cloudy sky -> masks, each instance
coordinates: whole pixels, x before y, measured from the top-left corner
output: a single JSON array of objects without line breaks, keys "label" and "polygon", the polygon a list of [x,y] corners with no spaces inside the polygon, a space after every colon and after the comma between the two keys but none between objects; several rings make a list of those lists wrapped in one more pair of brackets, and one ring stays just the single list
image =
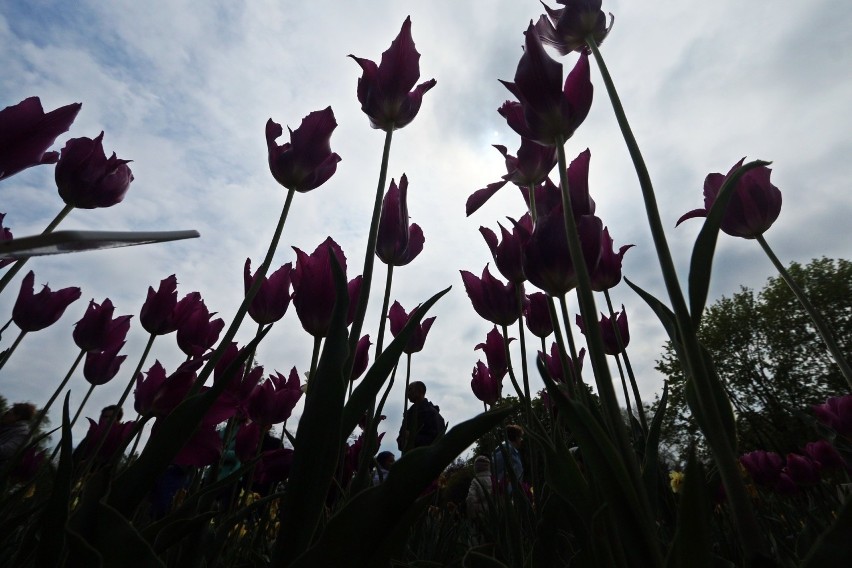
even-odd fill
[{"label": "cloudy sky", "polygon": [[[72,130],[57,140],[57,151],[68,138],[104,134],[104,149],[130,160],[135,179],[124,202],[110,209],[73,211],[61,229],[139,230],[197,229],[199,240],[31,260],[38,285],[81,286],[83,295],[54,327],[28,336],[0,374],[0,393],[10,401],[45,402],[77,355],[70,333],[90,300],[112,299],[119,314],[134,314],[125,365],[115,381],[94,391],[86,415],[118,399],[148,338],[137,319],[148,286],[176,273],[181,294],[200,290],[209,308],[230,319],[242,298],[242,268],[247,256],[259,265],[287,193],[269,175],[264,133],[267,118],[295,128],[307,113],[331,105],[339,124],[331,146],[342,158],[336,175],[320,189],[296,196],[273,267],[296,259],[292,246],[311,251],[330,234],[345,249],[351,277],[361,272],[384,135],[370,127],[354,94],[360,69],[347,54],[378,60],[409,14],[421,60],[421,80],[438,79],[414,122],[394,135],[388,177],[409,176],[409,213],[426,233],[425,251],[412,264],[395,271],[392,297],[409,309],[449,285],[454,289],[432,310],[437,319],[423,352],[413,358],[412,378],[423,380],[447,420],[454,424],[482,410],[469,388],[471,370],[482,352],[472,350],[491,328],[470,307],[458,270],[480,273],[491,257],[477,229],[522,214],[523,202],[516,188],[507,187],[469,219],[463,211],[468,195],[504,174],[503,158],[490,145],[505,144],[513,154],[520,142],[495,110],[510,96],[496,79],[512,80],[521,51],[523,29],[543,11],[534,0],[330,1],[115,0],[111,2],[34,0],[26,3],[0,2],[0,44],[5,45],[0,85],[0,108],[37,94],[47,110],[73,102],[84,103]],[[828,0],[680,1],[605,1],[617,20],[603,51],[650,169],[675,260],[685,280],[691,248],[701,224],[695,220],[675,230],[674,221],[684,212],[702,205],[702,183],[708,172],[725,172],[742,156],[773,160],[773,180],[785,195],[782,215],[766,237],[782,260],[804,262],[822,255],[848,258],[852,142],[847,111],[852,95],[852,42],[846,26],[852,15],[850,4]],[[637,182],[594,63],[595,100],[588,118],[567,146],[569,159],[591,148],[590,192],[617,245],[635,243],[625,258],[624,275],[665,299]],[[39,233],[61,208],[50,165],[26,171],[2,183],[0,209],[17,237]],[[653,368],[665,338],[651,311],[623,284],[612,291],[613,301],[627,307],[631,325],[630,356],[646,401],[662,390],[662,378]],[[721,236],[711,290],[712,298],[735,293],[740,285],[760,287],[774,270],[755,242]],[[312,342],[291,309],[259,348],[259,360],[269,371],[307,370]],[[145,368],[158,358],[170,373],[183,358],[171,335],[158,340]],[[379,263],[364,329],[375,337],[385,273]],[[395,386],[387,411],[388,440],[395,438],[402,411],[402,386]],[[0,298],[0,318],[9,319],[22,272]],[[80,368],[71,380],[72,406],[78,405],[87,387]],[[3,335],[1,347],[6,349],[16,334],[14,326]],[[237,338],[248,342],[255,325],[247,324]],[[576,54],[562,60],[571,67]]]}]

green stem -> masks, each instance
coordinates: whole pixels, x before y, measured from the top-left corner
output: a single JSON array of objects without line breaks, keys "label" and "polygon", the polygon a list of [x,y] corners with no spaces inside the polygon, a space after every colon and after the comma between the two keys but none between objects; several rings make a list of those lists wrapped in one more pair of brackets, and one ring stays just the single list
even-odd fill
[{"label": "green stem", "polygon": [[816,329],[852,390],[852,371],[841,350],[834,339],[834,335],[828,324],[809,300],[802,289],[795,281],[774,253],[762,235],[758,235],[756,239],[794,295],[811,319]]},{"label": "green stem", "polygon": [[314,337],[314,341],[313,345],[311,362],[310,367],[308,378],[308,389],[313,380],[316,369],[318,362],[322,341],[322,337]]},{"label": "green stem", "polygon": [[0,355],[0,371],[3,368],[20,343],[24,337],[28,332],[26,331],[21,331],[13,343],[11,347]]},{"label": "green stem", "polygon": [[[136,450],[141,439],[141,436],[143,432],[144,428],[142,428],[135,434],[134,441],[128,456],[132,457],[136,451]],[[134,421],[137,423],[140,421],[141,415],[137,413],[137,415]]]},{"label": "green stem", "polygon": [[[527,399],[531,400],[531,393],[530,389],[525,338],[525,333],[523,321],[523,304],[524,294],[522,286],[518,285],[516,289],[517,304],[519,312],[518,324],[519,332],[519,341],[521,356],[521,362],[524,391]],[[508,348],[508,336],[505,341]]]},{"label": "green stem", "polygon": [[531,219],[534,225],[537,219],[537,214],[535,200],[535,184],[531,184],[528,186],[529,204],[529,210]]},{"label": "green stem", "polygon": [[[29,258],[20,258],[12,265],[8,269],[0,280],[0,294],[4,290],[7,285],[22,268]],[[72,205],[66,205],[54,219],[48,225],[42,233],[42,235],[51,233],[60,223],[74,208]]]},{"label": "green stem", "polygon": [[[644,406],[638,389],[638,385],[625,347],[615,320],[615,314],[610,296],[608,290],[604,290],[604,295],[609,311],[611,321],[621,354],[634,397],[634,401],[637,408],[637,412],[639,416],[639,420],[644,432],[647,434],[648,430]],[[619,371],[621,374],[621,366],[619,363]],[[618,356],[616,360],[618,364]]]},{"label": "green stem", "polygon": [[394,265],[388,265],[383,303],[377,337],[375,353],[375,358],[377,360],[383,349],[383,341],[388,317],[389,303],[392,283]]},{"label": "green stem", "polygon": [[[129,395],[131,389],[135,383],[137,375],[139,374],[150,352],[152,346],[157,336],[154,334],[150,334],[150,336],[137,365],[131,376],[131,377],[117,404],[118,407],[121,408]],[[113,418],[117,417],[116,413],[113,413]]]},{"label": "green stem", "polygon": [[[403,440],[401,452],[406,452],[409,448],[409,444],[414,442],[413,440],[409,440],[407,419],[408,407],[408,392],[410,384],[411,358],[411,354],[406,354],[407,359],[407,363],[405,383],[403,408],[402,431]],[[394,376],[396,372],[396,365],[394,368]]]},{"label": "green stem", "polygon": [[83,409],[91,395],[96,385],[90,383],[90,385],[73,418],[70,423],[70,427],[73,428],[76,422],[82,413]]},{"label": "green stem", "polygon": [[574,340],[571,326],[569,313],[567,307],[567,301],[565,295],[559,297],[560,303],[560,308],[564,327],[568,344],[569,352],[573,367],[573,376],[579,393],[584,391],[580,365],[580,361]]},{"label": "green stem", "polygon": [[[565,342],[562,333],[553,298],[548,295],[548,309],[556,341],[564,380],[564,384],[568,386],[570,398],[575,398],[576,392],[576,388],[575,381],[571,380],[572,376],[570,370],[566,353]],[[544,346],[544,340],[542,342]]]},{"label": "green stem", "polygon": [[529,392],[528,385],[525,385],[526,389],[522,389],[515,376],[511,359],[509,344],[508,329],[506,325],[502,325],[502,329],[504,352],[507,364],[507,368],[510,379],[518,395],[519,399],[523,399],[525,417],[528,423],[531,419],[531,402]]},{"label": "green stem", "polygon": [[373,211],[362,273],[363,278],[349,340],[349,362],[347,366],[350,370],[354,360],[354,355],[360,335],[368,304],[372,278],[376,243],[382,203],[386,181],[393,131],[392,127],[386,133]]}]

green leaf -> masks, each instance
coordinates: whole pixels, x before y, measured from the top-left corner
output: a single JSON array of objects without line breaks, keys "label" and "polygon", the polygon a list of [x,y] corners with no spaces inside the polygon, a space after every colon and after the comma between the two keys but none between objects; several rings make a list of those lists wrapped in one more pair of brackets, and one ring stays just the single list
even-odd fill
[{"label": "green leaf", "polygon": [[210,511],[187,518],[181,518],[174,520],[159,530],[153,543],[153,548],[155,552],[160,553],[177,544],[178,544],[190,534],[204,529],[217,514],[215,511]]},{"label": "green leaf", "polygon": [[844,565],[852,556],[852,514],[852,500],[847,499],[837,516],[832,524],[818,539],[809,552],[802,565],[803,568],[819,568]]},{"label": "green leaf", "polygon": [[487,554],[471,549],[465,555],[463,559],[463,568],[508,568],[505,564]]},{"label": "green leaf", "polygon": [[394,465],[387,478],[381,485],[370,488],[356,495],[336,514],[331,518],[313,547],[295,561],[293,566],[306,567],[325,566],[370,567],[372,554],[386,545],[385,540],[393,533],[412,505],[424,491],[452,461],[481,436],[497,425],[514,411],[515,407],[505,407],[479,415],[452,428],[432,445],[413,449],[403,455]]},{"label": "green leaf", "polygon": [[678,510],[676,532],[667,559],[667,568],[699,568],[712,566],[712,530],[710,520],[712,505],[707,494],[704,472],[693,447],[690,452],[681,492],[680,504]]},{"label": "green leaf", "polygon": [[72,437],[69,414],[69,391],[65,397],[63,405],[62,424],[62,437],[60,441],[60,456],[52,491],[39,522],[40,541],[37,549],[36,566],[59,566],[65,552],[66,538],[66,524],[68,519],[73,468],[72,447]]},{"label": "green leaf", "polygon": [[740,167],[729,176],[721,187],[700,231],[694,246],[690,265],[689,280],[690,311],[693,324],[697,329],[702,317],[707,299],[714,255],[719,232],[726,210],[737,184],[744,174],[753,169],[769,165],[771,162],[755,160]]},{"label": "green leaf", "polygon": [[148,568],[165,566],[142,536],[120,512],[102,502],[98,512],[97,537],[95,547],[101,555],[105,566],[120,566],[124,568]]},{"label": "green leaf", "polygon": [[625,278],[625,282],[644,300],[654,312],[662,324],[679,358],[682,358],[682,344],[676,316],[672,310],[652,295],[630,281],[629,279]]},{"label": "green leaf", "polygon": [[666,381],[657,409],[650,425],[645,445],[643,468],[643,479],[647,495],[651,505],[654,516],[656,518],[658,486],[659,467],[658,463],[659,447],[659,442],[663,419],[665,414],[667,404],[668,392],[668,384]]}]

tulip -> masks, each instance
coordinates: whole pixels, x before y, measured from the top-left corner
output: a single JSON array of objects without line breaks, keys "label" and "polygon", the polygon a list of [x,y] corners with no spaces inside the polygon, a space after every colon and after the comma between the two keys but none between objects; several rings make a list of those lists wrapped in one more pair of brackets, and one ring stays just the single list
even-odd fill
[{"label": "tulip", "polygon": [[303,394],[297,370],[293,366],[288,379],[278,373],[256,387],[250,396],[248,402],[249,417],[262,425],[271,425],[283,422],[287,420]]},{"label": "tulip", "polygon": [[[543,182],[534,187],[535,203],[537,218],[548,213],[562,204],[562,196],[560,188],[552,182],[548,177]],[[532,205],[530,198],[529,188],[521,188],[521,192],[528,209],[531,209]]]},{"label": "tulip", "polygon": [[488,405],[492,406],[501,398],[502,388],[502,383],[483,362],[478,361],[474,368],[472,373],[471,388],[476,398]]},{"label": "tulip", "polygon": [[[585,215],[593,215],[596,210],[596,204],[590,195],[588,180],[591,152],[587,149],[577,156],[570,164],[566,170],[566,175],[569,186],[569,194],[573,216],[576,220]],[[545,179],[543,184],[535,187],[535,199],[537,214],[541,216],[549,214],[555,208],[563,205],[561,186],[554,185],[549,179]],[[522,193],[528,206],[530,205],[528,188],[523,188]]]},{"label": "tulip", "polygon": [[813,460],[820,464],[820,468],[829,469],[842,468],[846,466],[845,461],[836,449],[827,440],[819,440],[819,441],[808,443],[804,449],[806,454]]},{"label": "tulip", "polygon": [[270,486],[275,483],[279,483],[285,481],[289,475],[290,470],[292,463],[294,450],[290,448],[280,448],[278,449],[266,451],[261,454],[261,460],[256,467],[254,477],[257,484],[263,486]]},{"label": "tulip", "polygon": [[[562,369],[558,345],[554,342],[551,346],[550,355],[543,352],[538,352],[539,356],[543,361],[550,377],[557,383],[566,383]],[[566,357],[568,369],[575,383],[579,381],[581,377],[574,377],[575,373],[582,370],[586,352],[585,348],[581,348],[578,354],[576,363],[571,357]]]},{"label": "tulip", "polygon": [[550,316],[548,304],[548,296],[540,292],[529,294],[523,310],[527,328],[536,336],[543,339],[553,333],[553,325]]},{"label": "tulip", "polygon": [[108,345],[123,341],[130,327],[131,315],[119,316],[113,320],[114,306],[108,298],[100,305],[91,300],[83,317],[75,325],[73,336],[74,341],[79,348],[87,352],[107,350]]},{"label": "tulip", "polygon": [[149,286],[146,300],[140,311],[140,322],[144,329],[154,335],[162,335],[170,333],[177,329],[174,312],[177,304],[177,293],[176,289],[177,283],[176,277],[174,274],[161,281],[156,293],[153,288]]},{"label": "tulip", "polygon": [[205,467],[217,463],[221,458],[223,447],[222,438],[213,425],[208,425],[202,424],[173,459],[172,463],[179,466]]},{"label": "tulip", "polygon": [[[3,222],[5,217],[5,213],[0,213],[0,242],[11,240],[13,239],[13,235],[10,229],[3,226]],[[0,269],[10,264],[15,261],[12,259],[0,259]]]},{"label": "tulip", "polygon": [[[538,220],[525,248],[524,263],[524,271],[528,281],[552,296],[560,297],[575,287],[577,283],[574,259],[570,255],[561,204],[546,215],[541,215]],[[587,268],[591,273],[597,265],[601,252],[600,242],[602,230],[602,221],[593,215],[585,215],[578,220],[578,230]]]},{"label": "tulip", "polygon": [[[761,166],[748,171],[740,177],[725,210],[720,229],[731,236],[753,239],[760,236],[770,228],[779,215],[782,202],[781,191],[770,183],[771,169]],[[677,225],[687,219],[707,216],[722,186],[729,177],[743,165],[744,157],[724,176],[720,173],[711,173],[706,177],[704,185],[704,208],[693,210],[685,214],[677,221]]]},{"label": "tulip", "polygon": [[[414,330],[410,338],[403,351],[409,355],[422,350],[424,346],[426,338],[436,318],[437,317],[433,316],[422,321]],[[419,307],[419,305],[410,312],[406,312],[399,302],[395,301],[388,312],[388,317],[390,321],[390,331],[394,337],[400,334],[409,320],[415,313]]]},{"label": "tulip", "polygon": [[537,185],[544,181],[557,162],[556,152],[555,148],[542,146],[529,139],[522,137],[521,144],[516,157],[508,154],[507,147],[500,145],[493,145],[504,157],[507,173],[502,177],[502,181],[490,184],[485,188],[476,191],[467,199],[466,210],[468,217],[478,209],[509,181],[522,189]]},{"label": "tulip", "polygon": [[81,296],[81,290],[77,287],[69,287],[52,292],[48,286],[44,284],[41,291],[37,295],[33,293],[34,281],[34,274],[31,270],[23,279],[17,300],[13,308],[12,318],[16,325],[24,332],[31,332],[41,330],[55,323],[63,314],[67,307]]},{"label": "tulip", "polygon": [[476,312],[485,319],[497,325],[507,326],[517,321],[519,314],[516,291],[523,286],[510,282],[505,285],[491,275],[487,264],[480,279],[468,271],[460,271],[466,291]]},{"label": "tulip", "polygon": [[190,311],[183,317],[178,325],[177,334],[177,342],[180,349],[190,357],[197,357],[202,355],[216,343],[225,324],[223,318],[211,319],[215,312],[210,313],[202,300]]},{"label": "tulip", "polygon": [[56,163],[59,158],[58,152],[46,152],[54,143],[56,138],[69,129],[81,107],[81,103],[73,103],[44,114],[39,97],[30,97],[15,105],[7,107],[0,112],[0,181],[32,166]]},{"label": "tulip", "polygon": [[372,344],[370,341],[369,335],[364,335],[359,341],[356,348],[352,370],[350,377],[350,382],[353,382],[359,378],[366,370],[369,364],[369,348]]},{"label": "tulip", "polygon": [[248,462],[256,457],[259,444],[263,435],[261,425],[256,422],[251,422],[241,425],[235,437],[234,448],[235,454],[241,462]]},{"label": "tulip", "polygon": [[368,117],[372,128],[390,131],[402,128],[410,123],[416,116],[419,111],[424,93],[434,87],[436,82],[433,78],[414,87],[420,76],[419,61],[420,55],[416,50],[411,34],[411,20],[408,16],[403,24],[400,32],[391,45],[383,54],[379,65],[370,60],[349,55],[362,68],[363,74],[358,81],[357,94],[362,110]]},{"label": "tulip", "polygon": [[[622,353],[629,343],[629,332],[626,311],[623,304],[622,309],[619,316],[619,312],[615,312],[615,326],[618,332],[617,337],[611,318],[605,316],[601,313],[600,327],[605,353],[611,355]],[[586,330],[583,319],[580,315],[576,315],[576,324],[584,335],[586,335]]]},{"label": "tulip", "polygon": [[172,375],[166,376],[165,370],[157,360],[150,369],[143,380],[142,372],[137,375],[134,394],[135,400],[134,407],[137,412],[144,416],[165,416],[181,403],[189,392],[196,379],[196,372],[204,362],[200,357],[181,364]]},{"label": "tulip", "polygon": [[[508,371],[508,364],[506,356],[506,347],[504,338],[495,325],[487,335],[485,342],[476,345],[475,350],[480,349],[485,353],[489,373],[496,380],[501,381]],[[514,338],[509,338],[508,342],[514,341]]]},{"label": "tulip", "polygon": [[562,4],[565,8],[553,9],[543,4],[548,15],[542,15],[534,27],[542,42],[556,49],[560,55],[565,55],[573,51],[587,52],[586,38],[590,36],[594,38],[596,44],[601,44],[608,34],[613,24],[614,18],[610,12],[610,22],[607,26],[606,17],[601,8],[602,0],[556,0],[557,4]]},{"label": "tulip", "polygon": [[530,215],[526,214],[517,222],[513,221],[514,226],[511,233],[498,223],[501,230],[502,240],[499,242],[494,232],[486,227],[480,227],[480,231],[488,246],[498,269],[503,276],[513,283],[520,284],[526,279],[523,268],[523,252],[532,230],[532,223]]},{"label": "tulip", "polygon": [[841,397],[830,397],[824,404],[812,406],[818,420],[842,436],[852,436],[852,395],[845,395]]},{"label": "tulip", "polygon": [[820,464],[807,456],[793,453],[788,453],[786,460],[786,466],[784,470],[797,485],[812,485],[820,482]]},{"label": "tulip", "polygon": [[118,353],[126,342],[122,340],[116,342],[103,351],[91,351],[87,353],[83,370],[85,379],[92,385],[101,385],[105,384],[114,378],[117,374],[122,364],[127,357],[126,355],[119,356]]},{"label": "tulip", "polygon": [[55,171],[55,179],[60,196],[67,205],[79,208],[88,209],[110,207],[119,203],[123,200],[134,178],[127,164],[130,160],[117,159],[115,152],[110,158],[106,158],[102,143],[104,132],[93,140],[88,138],[77,138],[69,140],[62,150]]},{"label": "tulip", "polygon": [[[291,297],[290,290],[292,267],[292,263],[286,263],[270,275],[264,277],[261,285],[248,308],[248,313],[255,322],[262,325],[274,323],[283,317],[289,305]],[[247,258],[244,268],[244,287],[247,295],[257,276],[251,274],[251,260]]]},{"label": "tulip", "polygon": [[136,424],[134,421],[122,422],[113,422],[108,419],[96,422],[88,417],[90,426],[85,438],[78,447],[80,460],[87,460],[95,457],[94,453],[97,449],[97,460],[110,460],[120,448],[126,444]]},{"label": "tulip", "polygon": [[771,486],[778,482],[784,465],[783,459],[778,453],[757,450],[740,456],[740,462],[752,478],[756,484]]},{"label": "tulip", "polygon": [[323,184],[336,172],[337,164],[342,158],[337,154],[330,151],[330,138],[337,125],[331,106],[321,111],[315,111],[306,116],[295,131],[290,130],[290,141],[280,146],[274,141],[284,133],[282,127],[270,118],[266,125],[266,136],[268,151],[268,160],[271,173],[278,183],[288,189],[303,193],[315,189]]},{"label": "tulip", "polygon": [[214,384],[226,380],[228,384],[217,402],[222,401],[233,409],[232,414],[247,415],[247,402],[250,395],[261,379],[264,371],[263,366],[256,366],[247,373],[245,371],[245,363],[234,370],[232,375],[224,373],[231,364],[240,354],[242,350],[238,348],[236,343],[232,342],[226,348],[221,358],[214,369]]},{"label": "tulip", "polygon": [[605,227],[602,234],[601,241],[601,255],[596,269],[590,275],[591,287],[593,291],[602,292],[615,286],[621,281],[622,275],[622,264],[624,255],[633,245],[623,245],[616,253],[613,247],[613,240],[610,236],[607,228]]},{"label": "tulip", "polygon": [[[346,267],[346,258],[341,248],[330,236],[309,255],[293,246],[298,258],[292,276],[293,292],[293,303],[298,317],[305,331],[316,337],[325,337],[328,331],[335,301],[335,292],[329,252],[333,253],[345,275]],[[350,299],[354,291],[357,299],[357,287],[361,283],[353,280],[349,288]],[[351,304],[349,314],[354,313]]]},{"label": "tulip", "polygon": [[585,119],[591,106],[593,89],[590,79],[590,70],[587,53],[583,53],[562,86],[562,65],[546,54],[537,34],[531,23],[525,34],[525,49],[517,68],[513,82],[500,81],[517,97],[519,102],[507,102],[498,110],[511,128],[521,135],[543,145],[554,146],[567,140]]},{"label": "tulip", "polygon": [[409,219],[407,205],[407,190],[408,182],[407,177],[403,173],[398,187],[393,179],[383,200],[377,235],[376,249],[375,253],[384,263],[394,266],[401,266],[409,264],[412,260],[422,252],[425,241],[422,230],[417,224],[409,224]]}]

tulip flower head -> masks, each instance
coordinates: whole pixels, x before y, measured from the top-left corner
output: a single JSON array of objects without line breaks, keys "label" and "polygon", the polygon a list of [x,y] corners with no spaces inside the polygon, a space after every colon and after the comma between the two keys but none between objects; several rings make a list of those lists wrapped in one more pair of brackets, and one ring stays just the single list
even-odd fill
[{"label": "tulip flower head", "polygon": [[818,420],[842,436],[852,437],[852,395],[846,395],[839,397],[830,397],[824,404],[811,406]]},{"label": "tulip flower head", "polygon": [[75,325],[73,336],[75,343],[81,349],[88,352],[106,350],[109,345],[124,341],[130,326],[131,315],[119,316],[113,320],[114,306],[108,298],[100,305],[91,300],[83,317]]},{"label": "tulip flower head", "polygon": [[279,146],[276,141],[283,133],[282,127],[270,118],[266,125],[266,136],[268,151],[268,160],[271,173],[278,183],[288,189],[303,193],[313,190],[325,183],[336,171],[337,164],[341,159],[339,155],[331,151],[330,138],[337,125],[331,106],[321,111],[315,111],[306,116],[295,131],[290,130],[290,141]]},{"label": "tulip flower head", "polygon": [[[316,337],[325,337],[328,333],[335,301],[335,292],[330,255],[333,254],[345,275],[346,267],[346,258],[341,248],[330,236],[329,237],[309,255],[295,247],[297,259],[292,275],[293,293],[293,304],[299,319],[305,331]],[[350,296],[357,290],[349,289]],[[351,289],[359,284],[353,281]]]},{"label": "tulip flower head", "polygon": [[359,341],[356,348],[352,370],[350,377],[350,382],[353,382],[362,376],[369,364],[369,349],[372,344],[369,335],[364,335]]},{"label": "tulip flower head", "polygon": [[[261,285],[248,308],[248,313],[255,322],[262,325],[273,323],[282,319],[290,303],[291,297],[290,291],[292,267],[292,263],[286,263],[270,275],[264,277]],[[251,274],[251,261],[247,257],[244,269],[244,282],[245,292],[247,295],[257,276]]]},{"label": "tulip flower head", "polygon": [[480,231],[488,246],[497,267],[501,274],[508,280],[520,285],[525,279],[523,267],[523,252],[532,230],[532,222],[529,214],[525,214],[518,222],[511,219],[514,226],[511,233],[498,223],[501,231],[501,238],[499,242],[496,235],[491,229],[480,227]]},{"label": "tulip flower head", "polygon": [[817,440],[819,441],[807,443],[804,449],[806,455],[819,464],[822,469],[840,469],[846,466],[844,459],[837,450],[827,440]]},{"label": "tulip flower head", "polygon": [[[601,314],[600,327],[605,353],[611,355],[622,353],[629,343],[629,331],[626,311],[623,304],[621,313],[615,311],[615,325],[613,325],[612,319]],[[576,315],[576,324],[583,334],[586,335],[586,329],[582,316]]]},{"label": "tulip flower head", "polygon": [[143,416],[165,416],[181,403],[192,387],[196,379],[196,371],[203,365],[204,360],[200,358],[194,358],[180,365],[173,374],[166,376],[166,372],[160,362],[156,360],[144,378],[141,372],[136,376],[136,388],[134,392],[134,409]]},{"label": "tulip flower head", "polygon": [[778,483],[784,464],[783,457],[774,452],[769,452],[761,450],[757,450],[740,456],[740,462],[755,482],[756,483],[762,485],[772,486]]},{"label": "tulip flower head", "polygon": [[273,425],[283,422],[288,419],[303,393],[297,369],[293,367],[288,378],[278,373],[270,376],[268,380],[257,386],[249,397],[248,406],[249,415],[252,420],[262,425]]},{"label": "tulip flower head", "polygon": [[497,325],[512,325],[519,318],[519,310],[516,295],[516,291],[520,285],[511,282],[504,284],[498,279],[492,276],[486,264],[481,279],[468,271],[460,271],[466,291],[476,312],[485,319]]},{"label": "tulip flower head", "polygon": [[[424,346],[426,338],[437,316],[433,316],[422,321],[413,332],[403,351],[409,355],[421,351]],[[398,301],[395,301],[388,312],[391,333],[395,337],[400,334],[405,326],[418,309],[419,305],[408,313]]]},{"label": "tulip flower head", "polygon": [[[88,417],[89,429],[84,440],[80,445],[79,458],[83,460],[93,459],[104,461],[112,459],[116,452],[127,443],[136,423],[132,421],[124,422],[118,421],[113,423],[108,419],[96,422]],[[93,454],[97,448],[97,455]]]},{"label": "tulip flower head", "polygon": [[[0,242],[1,242],[13,239],[13,235],[10,229],[6,227],[3,227],[3,222],[5,217],[5,213],[0,213]],[[10,264],[15,261],[12,259],[0,259],[0,269]]]},{"label": "tulip flower head", "polygon": [[204,467],[212,465],[218,462],[221,458],[223,447],[223,443],[222,438],[215,428],[215,425],[202,423],[192,436],[172,461],[175,465],[186,467],[188,466],[195,467]]},{"label": "tulip flower head", "polygon": [[398,186],[393,179],[383,200],[377,236],[376,249],[375,253],[384,263],[394,266],[401,266],[409,264],[412,260],[422,252],[425,241],[422,229],[416,224],[409,225],[409,219],[407,205],[407,194],[408,180],[404,173]]},{"label": "tulip flower head", "polygon": [[174,274],[161,281],[156,293],[153,288],[149,286],[146,300],[140,311],[140,322],[145,330],[154,335],[162,335],[170,333],[177,329],[177,324],[175,320],[175,310],[177,303],[176,277]]},{"label": "tulip flower head", "polygon": [[410,123],[417,115],[421,106],[423,95],[436,84],[435,78],[415,86],[420,76],[419,60],[421,56],[416,50],[411,33],[411,20],[408,16],[403,24],[399,34],[383,54],[379,66],[371,60],[349,55],[362,69],[362,76],[358,79],[357,94],[362,110],[369,117],[372,128],[390,131],[402,128]]},{"label": "tulip flower head", "polygon": [[[506,341],[495,325],[487,334],[485,342],[476,345],[475,350],[481,349],[485,355],[488,369],[490,374],[495,380],[502,381],[508,371],[508,363],[506,355]],[[515,338],[509,338],[508,340],[509,344]]]},{"label": "tulip flower head", "polygon": [[[771,169],[762,166],[750,170],[741,176],[732,194],[724,213],[720,229],[729,235],[753,240],[768,230],[779,216],[782,202],[781,191],[770,183]],[[743,165],[744,157],[724,176],[720,173],[711,173],[706,177],[704,185],[704,208],[690,211],[685,214],[677,221],[677,225],[688,219],[698,217],[706,217],[714,203],[721,188],[727,179]]]},{"label": "tulip flower head", "polygon": [[602,234],[601,241],[601,254],[600,259],[596,268],[590,275],[591,285],[592,290],[600,292],[607,290],[615,286],[621,281],[622,275],[622,264],[624,255],[633,245],[623,245],[616,253],[613,247],[613,239],[611,238],[607,228],[605,227]]},{"label": "tulip flower head", "polygon": [[130,160],[117,159],[115,152],[109,159],[105,155],[102,143],[104,132],[94,139],[86,138],[70,139],[62,150],[55,171],[55,180],[61,197],[66,204],[78,208],[88,209],[110,207],[119,203],[123,200],[134,178],[127,164]]},{"label": "tulip flower head", "polygon": [[[187,309],[181,310],[177,332],[177,342],[180,349],[190,357],[197,357],[202,355],[216,343],[225,324],[223,318],[211,319],[215,314],[208,310],[203,300],[198,295],[198,302],[193,295],[193,299],[186,304]],[[184,307],[179,304],[178,308]]]},{"label": "tulip flower head", "polygon": [[103,351],[91,351],[87,353],[83,370],[85,379],[92,385],[101,385],[105,384],[114,378],[119,371],[122,364],[127,357],[126,355],[117,355],[126,342],[122,340],[113,344]]},{"label": "tulip flower head", "polygon": [[527,328],[536,336],[540,338],[545,338],[553,332],[553,325],[550,316],[548,304],[548,296],[540,291],[527,295],[527,300],[524,307],[524,316]]},{"label": "tulip flower head", "polygon": [[68,306],[81,297],[81,290],[77,287],[71,287],[58,290],[53,293],[47,285],[43,285],[42,291],[34,295],[34,274],[31,270],[23,279],[17,300],[13,308],[12,318],[15,323],[22,331],[29,332],[37,331],[48,327],[59,320]]},{"label": "tulip flower head", "polygon": [[[539,351],[538,354],[543,361],[550,377],[557,383],[566,383],[561,363],[559,349],[557,343],[553,341],[549,354]],[[581,377],[575,375],[582,370],[586,352],[585,348],[581,348],[578,354],[576,363],[571,357],[566,357],[568,371],[574,382],[581,382]]]},{"label": "tulip flower head", "polygon": [[494,376],[488,366],[480,361],[478,361],[474,368],[472,373],[471,388],[476,398],[488,405],[492,406],[501,398],[502,388],[502,380]]},{"label": "tulip flower head", "polygon": [[566,7],[559,9],[553,9],[543,4],[547,14],[541,16],[534,27],[542,42],[556,49],[560,55],[565,55],[573,51],[588,52],[585,39],[590,36],[594,38],[596,44],[601,44],[608,34],[614,22],[614,18],[611,12],[609,25],[607,25],[605,13],[601,10],[602,0],[555,0]]},{"label": "tulip flower head", "polygon": [[814,485],[820,481],[820,472],[821,468],[820,464],[812,459],[808,456],[794,453],[789,453],[786,458],[786,465],[783,471],[798,485]]},{"label": "tulip flower head", "polygon": [[60,155],[56,152],[47,152],[59,135],[67,131],[75,119],[82,105],[78,103],[66,105],[45,114],[39,97],[30,97],[15,105],[9,106],[0,111],[0,180],[7,178],[25,169],[38,165],[56,163]]},{"label": "tulip flower head", "polygon": [[499,112],[515,132],[542,145],[553,146],[569,139],[587,116],[591,106],[593,89],[590,79],[590,70],[587,53],[582,53],[577,63],[565,79],[564,86],[562,81],[563,71],[562,65],[547,55],[531,23],[525,34],[525,49],[517,68],[513,82],[500,81],[520,102],[507,101],[500,107]]}]

